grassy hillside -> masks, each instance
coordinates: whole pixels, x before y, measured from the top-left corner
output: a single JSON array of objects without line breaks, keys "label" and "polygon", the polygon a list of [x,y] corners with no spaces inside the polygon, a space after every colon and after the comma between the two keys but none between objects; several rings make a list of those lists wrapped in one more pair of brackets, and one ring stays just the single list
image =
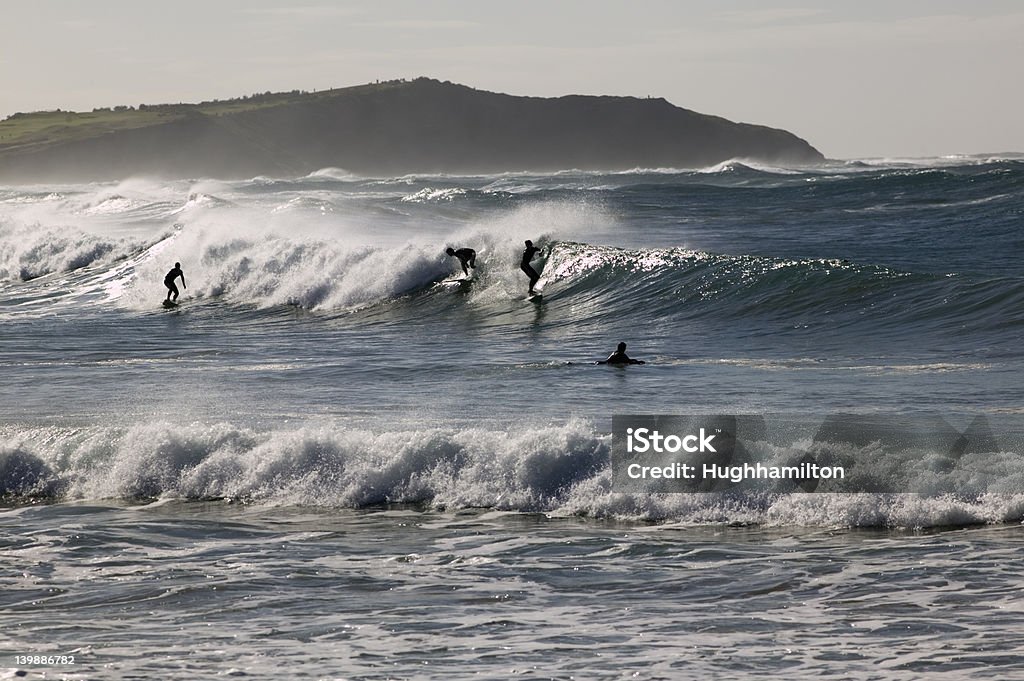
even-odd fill
[{"label": "grassy hillside", "polygon": [[40,143],[63,141],[93,137],[113,131],[147,126],[158,123],[169,114],[147,111],[125,110],[99,110],[94,112],[84,113],[56,111],[52,112],[38,112],[26,114],[16,114],[0,122],[0,148],[12,147]]},{"label": "grassy hillside", "polygon": [[182,119],[190,115],[222,116],[319,100],[327,100],[340,96],[362,94],[393,89],[402,85],[405,81],[389,81],[382,83],[327,90],[313,93],[301,91],[256,94],[228,100],[216,100],[192,104],[165,104],[115,107],[95,109],[91,112],[49,111],[13,114],[0,122],[0,149],[42,143],[58,143],[95,137],[111,132],[145,127]]},{"label": "grassy hillside", "polygon": [[0,148],[39,143],[57,143],[100,136],[107,133],[162,124],[199,114],[207,116],[225,116],[316,100],[330,99],[340,95],[391,89],[400,85],[402,81],[311,92],[295,90],[291,92],[269,92],[230,99],[220,99],[197,103],[157,104],[141,104],[138,108],[121,105],[113,108],[95,109],[90,112],[71,112],[63,111],[23,113],[13,114],[0,122]]},{"label": "grassy hillside", "polygon": [[638,167],[700,167],[736,157],[804,163],[822,160],[816,149],[786,131],[738,123],[676,107],[662,99],[576,96],[553,98],[516,97],[423,78],[412,81],[395,81],[317,92],[266,93],[231,100],[104,109],[83,113],[57,111],[14,115],[0,123],[0,180],[11,182],[118,179],[139,174],[172,177],[250,177],[254,175],[298,175],[332,165],[372,176],[418,172],[497,172],[509,170],[612,169]]}]

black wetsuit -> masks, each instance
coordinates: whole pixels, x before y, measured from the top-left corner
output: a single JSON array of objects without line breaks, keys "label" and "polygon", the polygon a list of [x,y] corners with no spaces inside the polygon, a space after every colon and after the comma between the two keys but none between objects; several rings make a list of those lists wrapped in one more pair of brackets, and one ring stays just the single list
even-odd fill
[{"label": "black wetsuit", "polygon": [[529,292],[533,294],[533,288],[540,276],[530,264],[530,262],[533,258],[541,249],[532,245],[525,248],[522,258],[521,265],[521,269],[529,278]]},{"label": "black wetsuit", "polygon": [[615,351],[607,359],[599,363],[602,364],[620,365],[639,364],[644,364],[644,361],[632,359],[623,351]]},{"label": "black wetsuit", "polygon": [[606,364],[629,364],[634,361],[624,352],[614,352],[603,362]]},{"label": "black wetsuit", "polygon": [[176,267],[169,271],[164,280],[165,285],[169,290],[167,300],[177,300],[179,293],[175,283],[176,279],[180,276],[184,285],[184,277],[183,272],[180,268]]},{"label": "black wetsuit", "polygon": [[465,274],[468,276],[469,273],[468,268],[475,268],[475,260],[476,254],[475,250],[468,248],[461,248],[454,251],[454,257],[458,258]]}]

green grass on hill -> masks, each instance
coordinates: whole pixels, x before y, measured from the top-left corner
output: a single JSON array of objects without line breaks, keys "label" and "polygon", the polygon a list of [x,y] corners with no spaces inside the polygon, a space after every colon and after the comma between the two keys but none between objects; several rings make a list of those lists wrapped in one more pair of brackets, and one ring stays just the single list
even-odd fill
[{"label": "green grass on hill", "polygon": [[187,104],[142,105],[138,108],[119,107],[88,112],[53,111],[15,114],[0,122],[0,150],[39,144],[70,141],[96,137],[112,131],[139,128],[173,121],[188,115],[224,116],[254,110],[328,99],[343,95],[358,95],[402,85],[403,81],[388,81],[380,83],[310,93],[297,91],[281,93],[265,93],[237,99]]},{"label": "green grass on hill", "polygon": [[111,110],[86,113],[66,112],[40,112],[28,114],[17,114],[0,122],[0,148],[5,148],[51,141],[58,139],[68,140],[92,137],[114,130],[148,126],[167,119],[166,115],[155,112],[128,110],[116,111]]}]

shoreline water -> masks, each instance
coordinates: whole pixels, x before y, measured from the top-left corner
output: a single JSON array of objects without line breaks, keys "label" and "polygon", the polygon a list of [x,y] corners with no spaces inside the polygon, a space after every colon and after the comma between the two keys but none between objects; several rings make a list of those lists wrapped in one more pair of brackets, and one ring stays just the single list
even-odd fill
[{"label": "shoreline water", "polygon": [[[366,512],[252,508],[221,504],[165,501],[141,506],[67,505],[21,509],[6,551],[25,573],[7,594],[6,612],[18,614],[22,633],[6,643],[21,647],[44,635],[43,650],[10,651],[75,656],[75,665],[26,667],[33,678],[45,671],[77,678],[225,674],[261,678],[334,678],[534,675],[546,678],[616,678],[633,671],[647,678],[692,678],[710,673],[742,678],[772,672],[792,678],[918,678],[923,673],[942,678],[998,667],[1003,674],[1024,664],[1004,610],[1007,589],[1020,578],[1012,558],[1023,540],[1019,526],[917,533],[891,531],[650,525],[480,511],[441,514],[399,509]],[[51,613],[70,610],[89,614],[89,620],[54,625]],[[72,554],[83,568],[46,558]]]}]

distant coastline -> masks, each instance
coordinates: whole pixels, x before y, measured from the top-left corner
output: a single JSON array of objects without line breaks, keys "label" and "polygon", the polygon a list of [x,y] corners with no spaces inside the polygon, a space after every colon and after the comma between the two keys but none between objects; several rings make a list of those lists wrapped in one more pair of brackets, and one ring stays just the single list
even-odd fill
[{"label": "distant coastline", "polygon": [[508,171],[619,170],[640,167],[707,167],[736,157],[781,164],[815,164],[825,159],[817,149],[788,131],[731,121],[677,107],[662,99],[573,95],[555,98],[520,97],[483,91],[421,77],[411,81],[391,81],[319,92],[266,93],[232,100],[185,104],[121,106],[84,113],[58,111],[14,114],[0,123],[0,181],[11,183],[47,181],[104,181],[134,176],[243,178],[259,175],[286,177],[304,175],[324,167],[337,167],[360,175],[391,175],[413,173],[488,173]]}]

